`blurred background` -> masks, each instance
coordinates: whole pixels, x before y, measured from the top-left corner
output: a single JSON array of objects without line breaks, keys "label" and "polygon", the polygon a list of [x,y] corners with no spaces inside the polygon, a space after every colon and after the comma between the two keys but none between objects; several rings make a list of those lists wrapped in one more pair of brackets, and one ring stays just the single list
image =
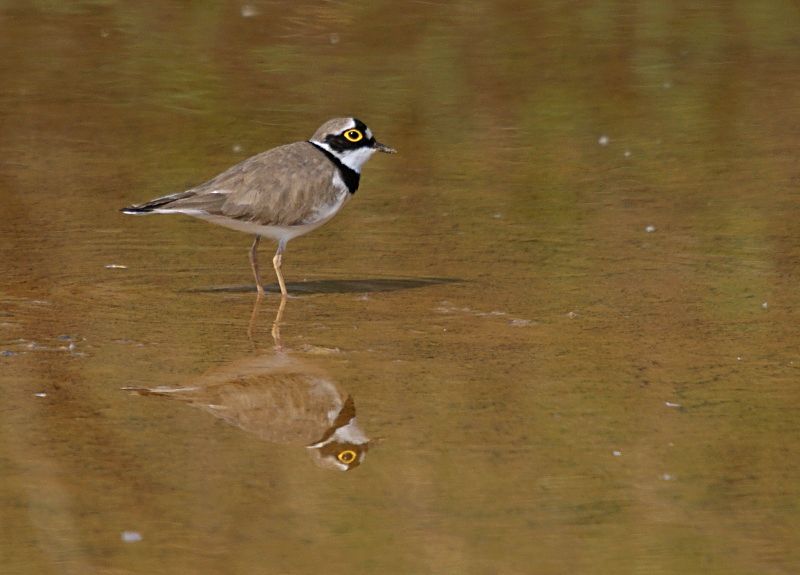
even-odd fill
[{"label": "blurred background", "polygon": [[[0,563],[2,574],[260,573],[777,574],[800,572],[800,377],[800,162],[800,14],[796,2],[514,1],[480,2],[156,2],[0,0]],[[259,151],[309,137],[327,118],[356,115],[399,154],[371,159],[353,201],[329,224],[289,244],[283,267],[291,296],[275,329],[278,300],[274,293],[257,303],[247,260],[249,236],[179,216],[127,217],[118,208],[191,187]],[[321,467],[298,428],[339,412],[350,398],[370,447],[360,466],[345,473]],[[132,393],[121,388],[195,388],[191,399]],[[261,246],[263,278],[274,289],[268,241]]]}]

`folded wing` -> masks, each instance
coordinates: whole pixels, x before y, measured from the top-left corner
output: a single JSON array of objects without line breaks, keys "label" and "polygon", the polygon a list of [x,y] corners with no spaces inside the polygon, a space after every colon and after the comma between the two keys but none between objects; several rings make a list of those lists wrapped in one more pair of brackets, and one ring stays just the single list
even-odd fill
[{"label": "folded wing", "polygon": [[322,153],[307,142],[298,142],[270,150],[252,157],[234,166],[212,179],[187,191],[158,198],[144,204],[126,207],[121,211],[132,214],[161,213],[181,213],[198,217],[221,216],[261,225],[290,226],[311,223],[325,207],[336,203],[344,191],[334,183],[336,168]]}]

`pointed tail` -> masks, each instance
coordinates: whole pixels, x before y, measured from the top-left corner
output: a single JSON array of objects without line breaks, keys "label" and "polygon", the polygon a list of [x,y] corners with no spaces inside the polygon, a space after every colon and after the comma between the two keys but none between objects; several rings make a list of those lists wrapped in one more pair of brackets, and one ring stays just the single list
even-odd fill
[{"label": "pointed tail", "polygon": [[145,203],[131,205],[120,209],[121,212],[127,214],[139,215],[151,213],[177,200],[196,195],[192,189],[187,191],[157,198]]}]

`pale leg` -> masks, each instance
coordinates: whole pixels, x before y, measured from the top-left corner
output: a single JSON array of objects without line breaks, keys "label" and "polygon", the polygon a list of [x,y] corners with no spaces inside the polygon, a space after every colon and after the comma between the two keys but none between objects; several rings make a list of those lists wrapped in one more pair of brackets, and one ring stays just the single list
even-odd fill
[{"label": "pale leg", "polygon": [[280,327],[287,299],[282,296],[276,316],[273,323],[271,333],[274,342],[274,346],[277,351],[280,351],[282,348],[280,332]]},{"label": "pale leg", "polygon": [[264,296],[264,289],[260,279],[257,257],[257,248],[260,241],[260,236],[256,235],[249,254],[250,263],[255,278],[257,291],[259,296]]},{"label": "pale leg", "polygon": [[[272,326],[271,333],[274,343],[274,348],[278,351],[282,350],[280,330],[285,307],[286,306],[287,298],[282,297],[279,304]],[[257,297],[252,310],[247,332],[248,338],[252,344],[256,344],[254,337],[257,319],[260,307],[263,301],[263,297]]]},{"label": "pale leg", "polygon": [[286,298],[288,294],[285,284],[283,276],[281,271],[282,259],[282,254],[285,247],[285,242],[280,241],[276,253],[273,259],[273,265],[276,273],[280,288],[281,292],[283,298]]}]

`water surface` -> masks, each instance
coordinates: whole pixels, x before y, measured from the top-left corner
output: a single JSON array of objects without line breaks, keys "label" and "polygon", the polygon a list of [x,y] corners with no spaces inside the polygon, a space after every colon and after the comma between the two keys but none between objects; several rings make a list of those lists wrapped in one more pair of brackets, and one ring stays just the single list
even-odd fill
[{"label": "water surface", "polygon": [[[0,2],[0,517],[0,561],[3,573],[373,573],[783,574],[800,571],[799,402],[800,150],[800,16],[791,2],[760,3],[472,3],[229,3]],[[275,333],[278,296],[256,302],[246,254],[252,238],[185,217],[124,217],[117,208],[195,185],[256,152],[309,136],[326,118],[354,113],[400,154],[372,158],[354,200],[328,225],[289,244],[283,265],[291,296]],[[191,403],[124,392],[122,387],[173,389],[198,385],[276,356],[327,384],[341,406],[350,396],[370,449],[361,465],[344,474],[315,464],[302,442],[285,440],[299,414],[261,434]],[[271,396],[299,407],[322,405],[291,389]],[[263,278],[275,285],[268,268],[270,245],[261,243]]]}]

